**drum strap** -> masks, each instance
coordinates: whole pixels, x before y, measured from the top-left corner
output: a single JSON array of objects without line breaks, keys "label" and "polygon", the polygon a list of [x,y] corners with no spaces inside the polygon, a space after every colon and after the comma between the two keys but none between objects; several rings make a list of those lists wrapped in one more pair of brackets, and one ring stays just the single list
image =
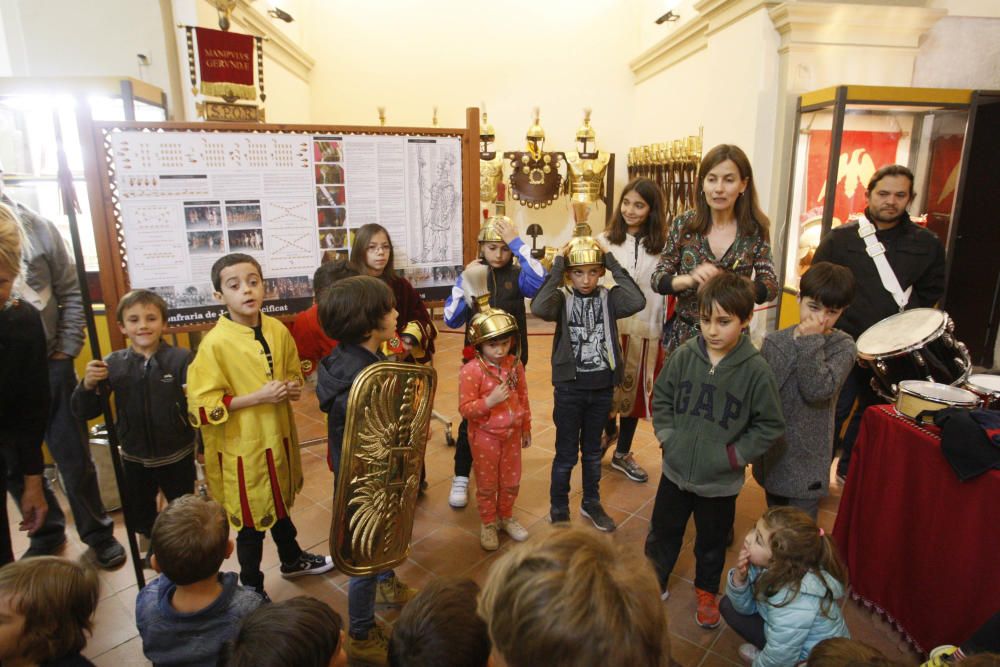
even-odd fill
[{"label": "drum strap", "polygon": [[875,265],[884,288],[890,293],[897,304],[901,312],[904,310],[912,292],[912,286],[903,290],[886,256],[886,248],[876,237],[876,228],[864,215],[859,218],[858,234],[866,244],[866,252],[873,261]]}]

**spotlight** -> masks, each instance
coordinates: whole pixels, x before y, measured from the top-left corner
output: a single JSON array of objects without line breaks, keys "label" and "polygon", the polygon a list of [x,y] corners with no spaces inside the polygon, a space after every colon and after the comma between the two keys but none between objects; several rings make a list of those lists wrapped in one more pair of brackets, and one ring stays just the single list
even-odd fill
[{"label": "spotlight", "polygon": [[672,22],[676,21],[681,17],[671,10],[657,19],[656,19],[655,23],[659,25],[665,22]]},{"label": "spotlight", "polygon": [[273,7],[268,10],[268,14],[275,19],[279,19],[288,23],[294,22],[294,18],[288,13],[281,9],[277,7]]}]

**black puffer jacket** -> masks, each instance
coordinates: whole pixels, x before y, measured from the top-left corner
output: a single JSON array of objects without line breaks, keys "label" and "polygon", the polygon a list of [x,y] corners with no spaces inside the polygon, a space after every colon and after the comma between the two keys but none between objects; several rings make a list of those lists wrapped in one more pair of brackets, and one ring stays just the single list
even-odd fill
[{"label": "black puffer jacket", "polygon": [[385,359],[383,355],[372,352],[358,344],[342,343],[321,361],[318,370],[317,394],[320,409],[328,414],[328,464],[335,473],[339,470],[339,466],[344,428],[346,423],[346,412],[349,393],[354,380],[365,367]]}]

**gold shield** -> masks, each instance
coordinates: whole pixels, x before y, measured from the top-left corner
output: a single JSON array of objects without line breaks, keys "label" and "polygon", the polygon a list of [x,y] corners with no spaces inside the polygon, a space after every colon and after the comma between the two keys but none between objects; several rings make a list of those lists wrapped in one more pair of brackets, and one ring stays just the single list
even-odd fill
[{"label": "gold shield", "polygon": [[408,363],[378,362],[367,367],[358,374],[350,390],[339,471],[337,475],[329,543],[330,551],[338,569],[351,576],[365,576],[389,569],[404,561],[408,556],[421,474],[436,383],[436,371],[431,367]]}]

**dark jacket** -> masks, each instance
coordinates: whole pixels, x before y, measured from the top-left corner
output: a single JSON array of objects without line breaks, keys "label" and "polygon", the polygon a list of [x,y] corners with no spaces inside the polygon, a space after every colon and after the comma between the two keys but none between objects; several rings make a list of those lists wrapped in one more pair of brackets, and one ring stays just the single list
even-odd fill
[{"label": "dark jacket", "polygon": [[[187,379],[187,370],[193,356],[190,350],[171,346],[162,341],[159,348],[149,359],[129,348],[115,351],[105,357],[109,373],[108,381],[115,400],[118,435],[122,444],[122,457],[152,467],[170,464],[181,460],[193,452],[196,439],[195,431],[187,419],[187,404],[184,389]],[[72,394],[71,405],[74,415],[81,420],[88,420],[101,416],[100,386],[89,392],[81,381]]]},{"label": "dark jacket", "polygon": [[28,475],[41,474],[43,467],[41,446],[48,420],[50,396],[46,340],[40,315],[36,309],[26,302],[16,299],[0,306],[0,446],[12,448],[22,474]]},{"label": "dark jacket", "polygon": [[357,344],[342,343],[320,362],[316,392],[320,409],[328,414],[328,465],[336,474],[339,470],[339,466],[349,393],[354,380],[365,367],[384,359],[383,355],[374,353]]},{"label": "dark jacket", "polygon": [[834,437],[834,413],[841,387],[855,363],[856,350],[852,337],[841,331],[795,337],[795,326],[765,335],[761,354],[774,372],[787,428],[784,434],[773,447],[753,463],[753,476],[767,492],[792,498],[820,498],[827,495]]},{"label": "dark jacket", "polygon": [[[891,294],[883,286],[872,258],[867,254],[865,243],[858,235],[858,223],[851,223],[831,230],[819,245],[812,262],[827,261],[847,267],[855,277],[857,288],[854,300],[838,321],[838,327],[856,339],[867,329],[883,319],[900,311]],[[905,213],[900,223],[891,229],[876,232],[876,238],[886,247],[886,256],[903,290],[914,287],[906,309],[933,307],[945,292],[945,249],[934,233],[913,223]]]},{"label": "dark jacket", "polygon": [[735,348],[713,367],[710,363],[703,339],[700,335],[687,341],[671,354],[655,383],[652,402],[654,432],[663,450],[663,474],[681,489],[706,497],[724,497],[738,494],[743,485],[745,466],[768,450],[783,433],[785,426],[774,374],[745,334]]},{"label": "dark jacket", "polygon": [[[567,324],[567,313],[572,310],[573,290],[563,288],[566,266],[564,257],[556,256],[549,275],[531,304],[531,312],[543,320],[556,322],[551,359],[553,383],[568,382],[576,380],[576,362]],[[613,355],[609,355],[609,362],[613,358],[613,384],[617,385],[621,383],[623,376],[622,354],[616,319],[629,317],[645,308],[645,297],[639,287],[610,252],[604,255],[606,265],[617,285],[609,290],[601,285],[596,290],[604,305],[605,311],[605,341],[611,345]]]}]

